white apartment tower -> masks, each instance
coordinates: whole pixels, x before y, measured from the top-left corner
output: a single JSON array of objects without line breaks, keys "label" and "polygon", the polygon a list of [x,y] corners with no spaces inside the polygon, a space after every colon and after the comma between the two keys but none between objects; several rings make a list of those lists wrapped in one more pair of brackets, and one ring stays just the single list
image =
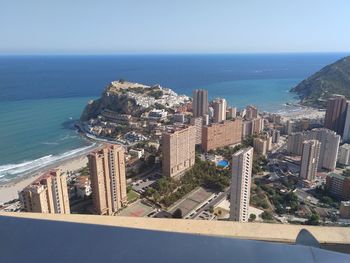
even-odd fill
[{"label": "white apartment tower", "polygon": [[202,143],[202,137],[203,121],[203,117],[195,117],[191,119],[191,125],[194,126],[195,130],[195,142],[198,146],[199,145]]},{"label": "white apartment tower", "polygon": [[249,214],[249,210],[250,192],[252,171],[253,157],[253,147],[248,147],[237,152],[233,155],[232,160],[232,174],[230,196],[230,220],[235,221],[244,222],[248,221]]},{"label": "white apartment tower", "polygon": [[350,144],[343,144],[343,145],[339,147],[338,158],[338,162],[343,165],[350,165]]},{"label": "white apartment tower", "polygon": [[305,179],[303,180],[313,181],[315,177],[317,171],[320,153],[320,149],[321,145],[319,141],[315,140],[307,140],[303,142],[302,153],[301,163],[300,178]]},{"label": "white apartment tower", "polygon": [[221,99],[219,98],[213,101],[214,114],[213,121],[216,123],[222,122],[222,121],[226,120],[226,115],[227,103],[225,99]]}]

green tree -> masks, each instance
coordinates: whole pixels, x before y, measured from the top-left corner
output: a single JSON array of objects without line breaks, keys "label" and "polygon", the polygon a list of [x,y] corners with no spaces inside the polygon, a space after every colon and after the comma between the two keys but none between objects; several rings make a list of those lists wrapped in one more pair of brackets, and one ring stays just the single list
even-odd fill
[{"label": "green tree", "polygon": [[210,213],[214,213],[214,208],[215,207],[211,206],[210,205],[209,210]]},{"label": "green tree", "polygon": [[273,220],[273,218],[272,213],[268,211],[264,211],[261,215],[261,218],[264,220],[268,221]]},{"label": "green tree", "polygon": [[256,217],[256,215],[254,214],[250,214],[249,221],[251,222],[255,221]]},{"label": "green tree", "polygon": [[178,209],[176,209],[172,215],[173,218],[182,218],[182,211],[179,207]]},{"label": "green tree", "polygon": [[342,173],[343,176],[349,177],[350,175],[350,169],[345,169]]},{"label": "green tree", "polygon": [[313,213],[306,222],[307,225],[318,225],[321,223],[319,222],[320,218],[319,215],[317,213]]}]

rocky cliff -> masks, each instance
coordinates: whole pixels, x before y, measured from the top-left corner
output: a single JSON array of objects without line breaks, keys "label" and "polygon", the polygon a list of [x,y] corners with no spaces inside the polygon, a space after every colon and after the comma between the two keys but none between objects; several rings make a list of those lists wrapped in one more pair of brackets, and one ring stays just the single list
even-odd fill
[{"label": "rocky cliff", "polygon": [[127,95],[128,91],[132,89],[134,90],[138,89],[139,91],[148,87],[140,84],[136,87],[137,83],[123,82],[118,81],[116,82],[112,82],[104,91],[99,99],[89,102],[85,108],[81,116],[80,121],[86,121],[92,118],[96,118],[102,111],[106,109],[119,113],[124,114],[128,114],[134,116],[139,116],[144,109],[144,107],[137,105],[136,100]]},{"label": "rocky cliff", "polygon": [[349,56],[335,62],[335,63],[328,65],[308,78],[304,80],[290,91],[295,92],[300,96],[301,102],[304,105],[318,107],[324,107],[327,99],[333,94],[339,94],[344,95],[350,100],[350,56]]}]

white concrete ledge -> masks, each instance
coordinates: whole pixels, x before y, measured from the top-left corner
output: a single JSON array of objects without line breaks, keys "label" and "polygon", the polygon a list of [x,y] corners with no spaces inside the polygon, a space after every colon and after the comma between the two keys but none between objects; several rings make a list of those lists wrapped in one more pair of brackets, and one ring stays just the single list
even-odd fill
[{"label": "white concrete ledge", "polygon": [[0,216],[6,216],[22,218],[71,222],[77,223],[102,225],[133,228],[141,229],[183,233],[228,237],[232,237],[246,239],[293,243],[301,229],[307,229],[313,234],[320,243],[327,244],[350,244],[350,228],[344,227],[332,227],[310,226],[278,224],[256,223],[243,223],[224,221],[212,221],[173,219],[142,218],[132,217],[107,216],[91,215],[79,215],[73,214],[69,215],[57,214],[21,213],[0,213]]}]

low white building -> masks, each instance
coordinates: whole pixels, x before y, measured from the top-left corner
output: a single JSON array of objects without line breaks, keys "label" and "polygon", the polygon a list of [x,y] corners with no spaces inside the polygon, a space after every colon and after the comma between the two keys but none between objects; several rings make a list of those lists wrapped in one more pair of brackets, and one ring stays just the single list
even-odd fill
[{"label": "low white building", "polygon": [[139,148],[135,149],[131,149],[129,150],[129,154],[132,156],[136,156],[139,160],[144,154],[144,149],[140,149]]},{"label": "low white building", "polygon": [[83,199],[86,197],[89,197],[92,193],[91,183],[88,177],[80,177],[75,185],[76,190],[76,194],[78,198]]},{"label": "low white building", "polygon": [[161,120],[166,118],[168,113],[163,109],[154,109],[149,112],[148,117],[150,119]]}]

